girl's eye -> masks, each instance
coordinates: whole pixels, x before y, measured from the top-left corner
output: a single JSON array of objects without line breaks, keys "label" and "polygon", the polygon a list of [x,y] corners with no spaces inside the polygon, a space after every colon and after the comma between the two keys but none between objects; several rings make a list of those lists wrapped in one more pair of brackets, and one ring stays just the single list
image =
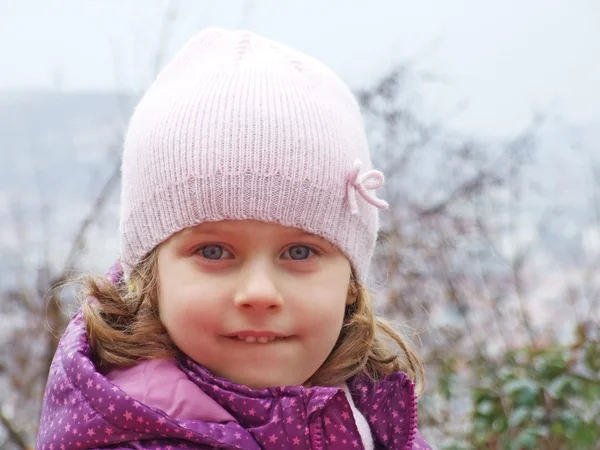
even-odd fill
[{"label": "girl's eye", "polygon": [[204,258],[211,260],[218,260],[223,259],[224,254],[227,258],[230,253],[220,245],[214,244],[210,244],[212,245],[207,245],[200,248],[199,251]]},{"label": "girl's eye", "polygon": [[296,245],[291,247],[285,252],[289,254],[289,259],[296,260],[304,260],[309,258],[312,254],[317,253],[309,247],[304,245]]}]

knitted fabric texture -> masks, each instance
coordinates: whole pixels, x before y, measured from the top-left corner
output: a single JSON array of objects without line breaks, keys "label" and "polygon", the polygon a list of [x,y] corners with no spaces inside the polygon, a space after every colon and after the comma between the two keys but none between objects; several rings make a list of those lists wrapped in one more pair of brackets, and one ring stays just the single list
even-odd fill
[{"label": "knitted fabric texture", "polygon": [[121,259],[127,273],[137,265],[149,251],[178,231],[208,221],[253,219],[299,228],[324,238],[336,245],[349,259],[359,280],[365,280],[378,232],[378,208],[386,208],[388,204],[376,197],[375,190],[383,184],[383,174],[372,169],[364,127],[358,105],[350,90],[330,69],[309,56],[250,32],[209,29],[192,38],[156,78],[134,111],[125,139],[122,169],[121,222]]}]

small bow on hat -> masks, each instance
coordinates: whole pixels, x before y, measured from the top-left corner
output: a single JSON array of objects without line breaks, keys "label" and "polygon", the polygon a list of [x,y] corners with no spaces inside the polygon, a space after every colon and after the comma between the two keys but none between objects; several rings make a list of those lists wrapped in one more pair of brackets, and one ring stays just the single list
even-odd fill
[{"label": "small bow on hat", "polygon": [[354,163],[354,167],[349,175],[347,186],[347,196],[351,209],[351,213],[356,216],[359,212],[356,196],[357,191],[368,203],[380,209],[386,209],[390,206],[386,201],[377,198],[375,194],[370,192],[375,190],[383,185],[385,180],[383,173],[377,170],[370,170],[360,174],[362,163],[358,158]]}]

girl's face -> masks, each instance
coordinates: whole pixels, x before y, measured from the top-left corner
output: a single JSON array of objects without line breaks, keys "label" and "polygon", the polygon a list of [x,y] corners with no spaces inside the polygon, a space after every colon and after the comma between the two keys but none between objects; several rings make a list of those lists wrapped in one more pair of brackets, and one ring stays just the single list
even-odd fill
[{"label": "girl's face", "polygon": [[256,221],[222,221],[202,224],[178,233],[161,245],[158,251],[159,305],[161,319],[174,343],[186,354],[218,376],[254,388],[304,384],[319,368],[333,349],[341,330],[346,304],[350,301],[348,293],[351,271],[349,262],[338,249],[327,241],[298,229]]}]

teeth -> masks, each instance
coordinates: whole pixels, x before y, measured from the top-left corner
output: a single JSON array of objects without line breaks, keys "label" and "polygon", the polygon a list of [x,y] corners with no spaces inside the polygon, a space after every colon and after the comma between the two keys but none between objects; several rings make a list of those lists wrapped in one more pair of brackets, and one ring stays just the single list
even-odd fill
[{"label": "teeth", "polygon": [[237,336],[237,338],[248,343],[255,343],[257,342],[263,344],[274,341],[277,337],[270,337],[262,336],[257,338],[253,336]]}]

